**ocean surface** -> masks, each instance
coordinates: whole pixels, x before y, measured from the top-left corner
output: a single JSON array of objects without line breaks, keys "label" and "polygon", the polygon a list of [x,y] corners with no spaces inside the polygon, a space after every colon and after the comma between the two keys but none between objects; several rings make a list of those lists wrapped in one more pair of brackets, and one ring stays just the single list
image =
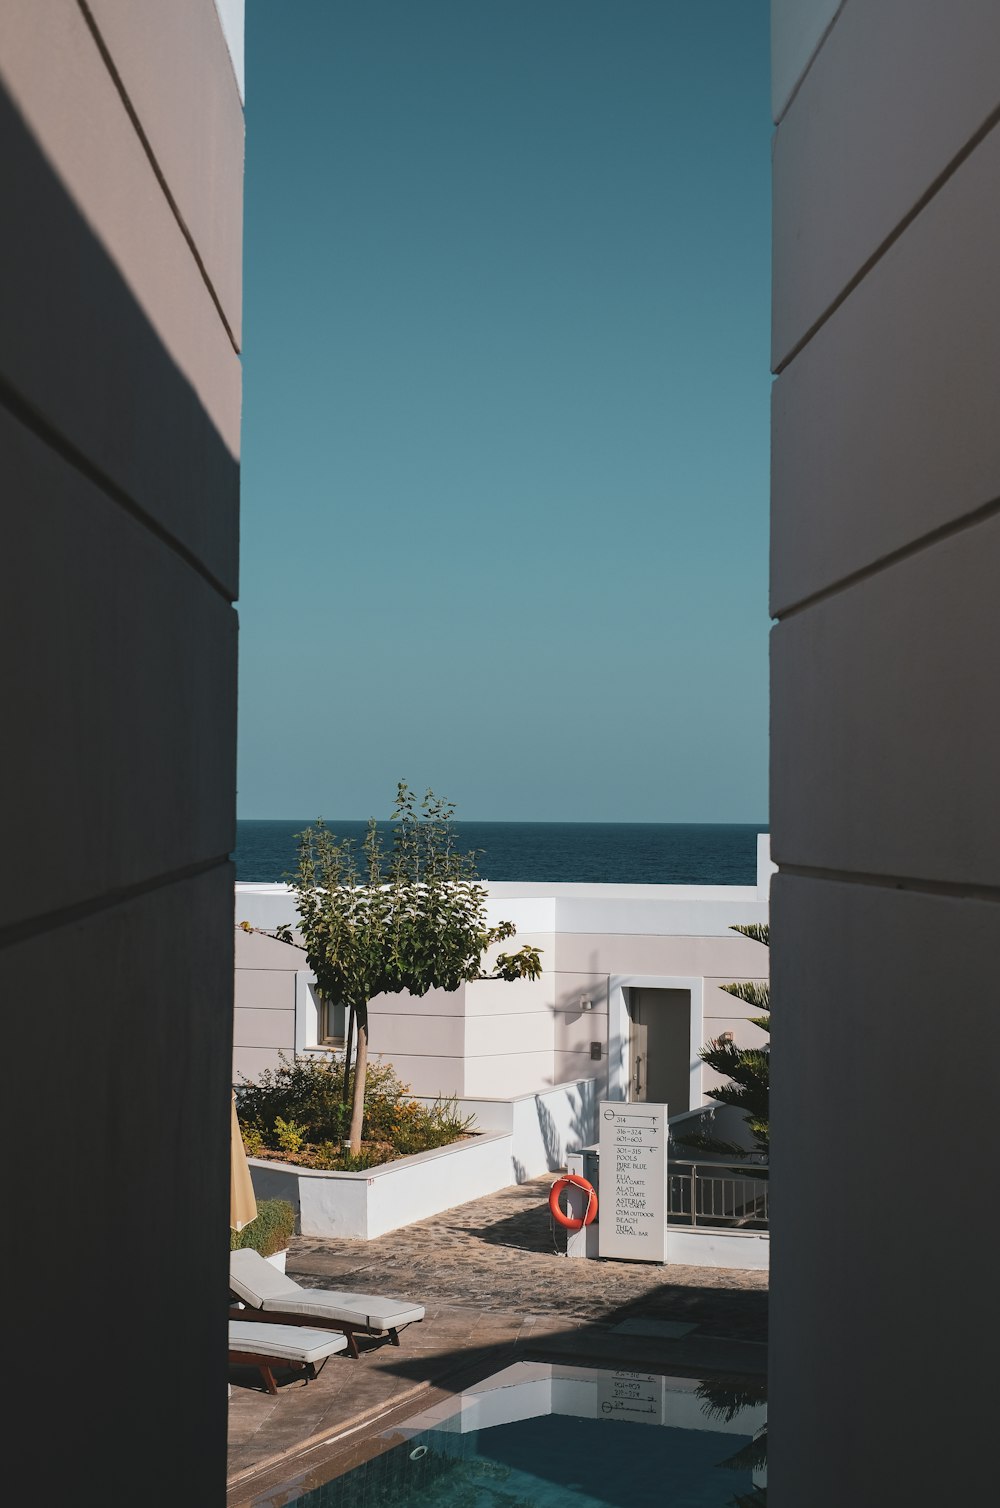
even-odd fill
[{"label": "ocean surface", "polygon": [[[767,824],[540,823],[453,821],[457,846],[476,852],[478,874],[485,880],[500,882],[745,885],[756,883],[756,834],[768,831]],[[234,858],[239,882],[282,882],[296,868],[296,835],[311,824],[308,820],[238,820]],[[364,821],[327,821],[327,827],[339,838],[362,840],[368,826]]]}]

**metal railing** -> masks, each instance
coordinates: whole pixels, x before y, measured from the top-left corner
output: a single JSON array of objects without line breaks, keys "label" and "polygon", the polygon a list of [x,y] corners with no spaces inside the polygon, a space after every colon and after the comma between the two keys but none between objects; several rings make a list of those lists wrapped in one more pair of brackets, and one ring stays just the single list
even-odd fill
[{"label": "metal railing", "polygon": [[761,1165],[755,1176],[748,1169],[729,1165],[672,1159],[668,1169],[668,1221],[673,1223],[759,1230],[768,1229],[768,1187],[766,1166]]}]

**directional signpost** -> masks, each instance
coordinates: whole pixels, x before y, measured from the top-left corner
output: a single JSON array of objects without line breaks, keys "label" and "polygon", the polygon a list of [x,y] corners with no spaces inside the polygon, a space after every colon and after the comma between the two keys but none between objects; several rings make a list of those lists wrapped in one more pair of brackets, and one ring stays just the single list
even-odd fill
[{"label": "directional signpost", "polygon": [[665,1263],[666,1259],[667,1167],[667,1108],[666,1104],[602,1102],[600,1106],[599,1161],[600,1179],[599,1256]]}]

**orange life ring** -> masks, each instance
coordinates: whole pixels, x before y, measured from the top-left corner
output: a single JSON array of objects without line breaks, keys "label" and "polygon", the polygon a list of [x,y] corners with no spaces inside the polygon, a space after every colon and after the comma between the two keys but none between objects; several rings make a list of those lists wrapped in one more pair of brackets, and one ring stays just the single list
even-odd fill
[{"label": "orange life ring", "polygon": [[[583,1177],[573,1174],[567,1174],[560,1177],[551,1187],[548,1200],[549,1208],[554,1219],[562,1226],[570,1230],[578,1230],[589,1224],[595,1219],[598,1209],[598,1200],[596,1191],[591,1183]],[[568,1186],[574,1186],[587,1192],[588,1202],[583,1218],[576,1218],[566,1214],[559,1205],[559,1197],[563,1189]]]}]

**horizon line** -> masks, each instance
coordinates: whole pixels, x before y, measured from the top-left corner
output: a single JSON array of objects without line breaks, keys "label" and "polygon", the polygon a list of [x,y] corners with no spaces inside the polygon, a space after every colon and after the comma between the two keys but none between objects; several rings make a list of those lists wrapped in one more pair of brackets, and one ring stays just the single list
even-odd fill
[{"label": "horizon line", "polygon": [[[755,827],[759,831],[769,831],[769,822],[760,823],[744,820],[720,821],[661,819],[565,819],[482,818],[453,816],[449,820],[460,826],[462,822],[483,825],[523,825],[632,826],[729,827],[736,826]],[[237,816],[236,822],[302,822],[307,826],[322,820],[328,827],[334,822],[367,824],[373,817],[344,817],[329,819],[318,816],[309,819],[285,817],[247,817]],[[373,819],[379,822],[392,823],[391,815]]]}]

